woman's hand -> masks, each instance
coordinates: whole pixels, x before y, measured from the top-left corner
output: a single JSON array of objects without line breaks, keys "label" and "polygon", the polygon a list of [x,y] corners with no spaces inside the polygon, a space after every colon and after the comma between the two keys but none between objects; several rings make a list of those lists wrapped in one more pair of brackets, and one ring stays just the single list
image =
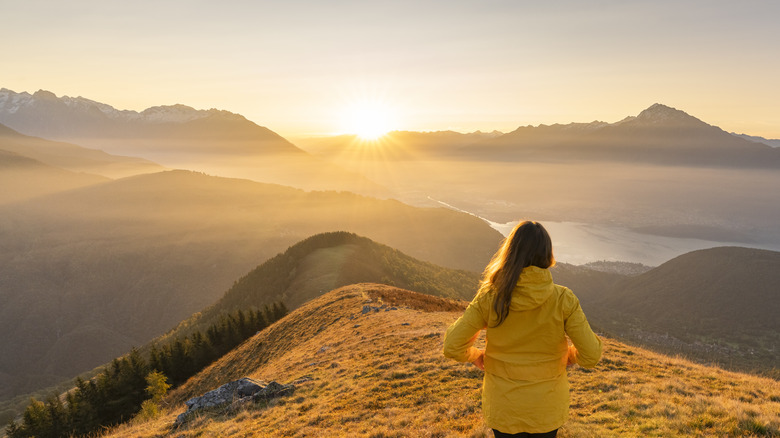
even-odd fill
[{"label": "woman's hand", "polygon": [[577,364],[577,350],[575,346],[571,344],[568,348],[567,367],[570,367]]},{"label": "woman's hand", "polygon": [[472,362],[476,367],[483,371],[484,371],[484,352],[481,352],[481,353],[476,360]]}]

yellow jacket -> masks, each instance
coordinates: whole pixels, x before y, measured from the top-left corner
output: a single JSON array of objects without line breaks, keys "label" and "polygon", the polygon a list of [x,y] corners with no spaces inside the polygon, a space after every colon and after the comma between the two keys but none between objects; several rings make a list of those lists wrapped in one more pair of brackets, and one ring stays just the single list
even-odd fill
[{"label": "yellow jacket", "polygon": [[[492,308],[496,293],[491,292],[478,294],[469,305],[462,316],[447,329],[444,342],[444,355],[461,362],[473,362],[483,353],[472,345],[481,329],[487,330],[484,358],[485,371],[482,404],[486,425],[505,433],[543,433],[559,428],[567,420],[569,405],[569,386],[565,367],[569,359],[584,367],[594,367],[601,356],[602,342],[592,331],[576,297],[570,289],[554,284],[549,270],[532,266],[524,269],[513,292],[509,314],[501,326],[495,327],[497,316]],[[568,346],[566,335],[571,339],[573,346]]]}]

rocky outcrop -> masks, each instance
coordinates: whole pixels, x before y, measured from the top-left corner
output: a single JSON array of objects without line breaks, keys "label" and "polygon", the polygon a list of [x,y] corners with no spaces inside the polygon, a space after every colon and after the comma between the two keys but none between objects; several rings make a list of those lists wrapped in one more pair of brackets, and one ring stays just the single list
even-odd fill
[{"label": "rocky outcrop", "polygon": [[273,381],[267,383],[246,378],[242,378],[224,385],[201,396],[186,401],[187,411],[179,415],[174,423],[174,427],[178,427],[185,423],[194,413],[205,410],[218,409],[235,409],[248,403],[268,400],[290,394],[295,390],[296,385],[309,380],[302,379],[290,384],[283,384]]}]

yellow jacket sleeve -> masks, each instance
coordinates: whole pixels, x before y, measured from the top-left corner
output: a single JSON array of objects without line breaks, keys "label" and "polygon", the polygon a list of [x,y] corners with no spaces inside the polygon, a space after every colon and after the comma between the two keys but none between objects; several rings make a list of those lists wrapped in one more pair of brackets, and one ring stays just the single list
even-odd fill
[{"label": "yellow jacket sleeve", "polygon": [[448,328],[445,334],[443,352],[445,356],[460,362],[474,362],[483,353],[473,346],[474,343],[480,331],[486,327],[489,313],[489,306],[484,298],[484,294],[479,294],[468,306],[463,315]]},{"label": "yellow jacket sleeve", "polygon": [[567,303],[568,310],[564,328],[566,333],[572,341],[574,348],[569,347],[569,362],[578,364],[583,367],[588,368],[594,367],[598,362],[601,356],[602,350],[602,342],[592,330],[580,306],[579,299],[569,290],[567,290]]}]

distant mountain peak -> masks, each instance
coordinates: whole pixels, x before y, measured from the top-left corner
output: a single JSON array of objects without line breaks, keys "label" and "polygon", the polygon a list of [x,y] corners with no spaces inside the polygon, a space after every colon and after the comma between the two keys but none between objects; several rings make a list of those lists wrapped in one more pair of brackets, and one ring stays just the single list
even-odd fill
[{"label": "distant mountain peak", "polygon": [[49,91],[41,89],[37,91],[32,95],[33,98],[41,100],[57,100],[57,96],[53,93]]},{"label": "distant mountain peak", "polygon": [[700,120],[690,115],[685,112],[659,103],[656,103],[642,111],[637,117],[630,119],[644,124],[664,125],[675,124],[684,124],[688,125],[693,124],[706,124]]}]

